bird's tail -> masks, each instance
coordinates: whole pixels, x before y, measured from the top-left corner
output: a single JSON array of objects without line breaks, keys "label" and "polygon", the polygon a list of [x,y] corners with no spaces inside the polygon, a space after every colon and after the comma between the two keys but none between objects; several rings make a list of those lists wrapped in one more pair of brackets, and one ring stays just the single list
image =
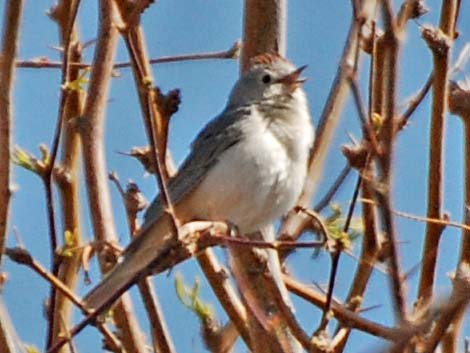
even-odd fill
[{"label": "bird's tail", "polygon": [[151,266],[164,244],[167,237],[171,235],[170,229],[167,220],[161,219],[151,226],[146,228],[131,244],[125,251],[123,255],[123,259],[103,278],[101,282],[86,295],[83,301],[86,308],[100,311],[111,304],[116,300],[140,278],[148,274],[151,270]]}]

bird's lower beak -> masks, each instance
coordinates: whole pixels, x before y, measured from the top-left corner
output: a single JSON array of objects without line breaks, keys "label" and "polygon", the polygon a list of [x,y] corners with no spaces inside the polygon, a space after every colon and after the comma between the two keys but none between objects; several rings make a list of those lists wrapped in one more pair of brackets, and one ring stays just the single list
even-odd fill
[{"label": "bird's lower beak", "polygon": [[306,81],[306,78],[300,77],[300,76],[303,71],[307,66],[308,65],[305,65],[300,67],[294,71],[282,77],[277,81],[284,84],[292,91],[293,91]]}]

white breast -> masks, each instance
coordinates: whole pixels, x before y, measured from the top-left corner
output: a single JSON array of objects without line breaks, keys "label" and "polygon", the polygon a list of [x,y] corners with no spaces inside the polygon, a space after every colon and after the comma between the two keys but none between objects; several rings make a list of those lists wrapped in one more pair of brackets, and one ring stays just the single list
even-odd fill
[{"label": "white breast", "polygon": [[[218,162],[209,172],[207,176],[199,186],[194,196],[200,206],[198,213],[199,217],[214,220],[229,221],[238,226],[241,232],[249,233],[269,224],[281,216],[294,206],[301,192],[305,179],[309,150],[313,137],[308,114],[300,118],[303,122],[302,126],[286,125],[284,121],[277,119],[270,120],[261,117],[257,109],[253,108],[250,118],[245,121],[243,127],[245,138],[239,143],[235,145],[221,155]],[[307,118],[307,130],[305,123]]]}]

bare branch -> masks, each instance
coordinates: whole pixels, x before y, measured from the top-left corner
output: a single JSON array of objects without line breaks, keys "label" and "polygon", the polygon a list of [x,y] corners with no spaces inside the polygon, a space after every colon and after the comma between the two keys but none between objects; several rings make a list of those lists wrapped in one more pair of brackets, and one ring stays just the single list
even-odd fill
[{"label": "bare branch", "polygon": [[[368,333],[375,336],[384,338],[393,341],[402,339],[403,331],[398,329],[389,328],[377,323],[368,320],[361,317],[356,313],[352,312],[336,301],[333,301],[331,308],[336,319],[340,321],[345,326],[354,328]],[[314,290],[299,282],[289,276],[285,275],[284,280],[289,290],[318,307],[324,309],[326,305],[327,298],[325,294]]]},{"label": "bare branch", "polygon": [[[94,232],[98,242],[105,243],[117,242],[117,235],[114,222],[107,175],[104,142],[104,134],[105,110],[118,35],[115,25],[117,21],[113,0],[101,0],[100,5],[100,18],[99,31],[94,60],[90,78],[90,83],[83,117],[79,122],[83,148],[84,166],[87,189],[93,224]],[[144,338],[135,316],[129,296],[125,295],[121,299],[113,311],[114,318],[117,324],[123,332],[123,343],[127,351],[138,352],[145,352],[145,343]],[[100,253],[100,265],[103,273],[107,272],[114,266],[116,258],[105,253]]]},{"label": "bare branch", "polygon": [[390,273],[390,281],[395,312],[397,317],[400,322],[405,320],[406,312],[406,293],[400,266],[399,245],[399,239],[395,228],[394,219],[391,210],[393,209],[392,197],[393,183],[392,185],[394,152],[394,143],[396,131],[395,117],[396,105],[396,98],[398,91],[397,85],[399,42],[397,35],[396,21],[390,1],[384,1],[382,5],[382,10],[385,26],[385,32],[383,38],[383,81],[380,87],[382,91],[383,102],[382,103],[383,126],[381,130],[381,155],[378,160],[379,164],[379,182],[381,186],[376,195],[380,208],[380,216],[382,221],[382,225],[390,248],[389,256],[387,260]]},{"label": "bare branch", "polygon": [[[59,25],[60,38],[64,48],[63,54],[62,83],[61,96],[56,128],[49,165],[44,177],[48,210],[52,257],[52,273],[65,283],[69,288],[74,289],[78,282],[78,274],[80,266],[80,255],[76,252],[65,257],[58,253],[57,245],[58,237],[55,222],[55,214],[52,191],[52,180],[54,176],[58,186],[62,204],[64,236],[64,245],[78,248],[82,244],[79,203],[79,186],[77,178],[79,158],[79,144],[78,133],[70,121],[82,113],[84,97],[83,93],[77,90],[68,90],[67,83],[78,79],[80,74],[79,70],[70,68],[70,61],[81,61],[81,46],[78,42],[78,37],[75,24],[80,0],[63,0],[51,10],[50,15]],[[47,347],[51,347],[63,331],[67,331],[72,319],[72,304],[64,295],[55,291],[55,286],[51,285],[50,306],[48,313],[48,330]],[[55,168],[60,137],[63,132],[63,152],[61,168]],[[70,352],[69,346],[65,346],[61,353]]]},{"label": "bare branch", "polygon": [[[449,72],[452,42],[455,36],[455,25],[458,15],[458,0],[442,2],[440,30],[425,28],[422,33],[423,37],[430,48],[433,55],[434,63],[432,114],[430,142],[428,184],[428,203],[427,218],[442,218],[444,169],[444,154],[446,123]],[[418,299],[424,305],[432,296],[440,237],[444,228],[434,224],[428,224],[426,228],[426,237],[423,249],[423,259],[421,275],[419,284]]]},{"label": "bare branch", "polygon": [[[23,9],[23,0],[9,0],[5,2],[4,17],[2,33],[0,68],[0,164],[0,261],[1,264],[8,230],[8,223],[11,193],[11,146],[13,122],[13,108],[12,104],[13,96],[13,88],[15,73],[15,63],[18,47],[21,20]],[[5,353],[14,353],[23,351],[16,338],[16,334],[2,301],[0,301],[0,346]]]},{"label": "bare branch", "polygon": [[[217,59],[238,59],[240,53],[241,45],[241,41],[236,41],[229,49],[221,51],[191,54],[185,54],[173,56],[166,56],[157,58],[149,59],[149,64],[158,64],[188,61],[210,60]],[[37,59],[16,61],[16,66],[19,68],[53,69],[61,69],[64,63],[57,61],[52,61],[46,58],[41,58]],[[71,68],[86,69],[91,68],[92,64],[72,61],[69,64]],[[126,61],[128,62],[118,62],[113,64],[113,69],[127,68],[131,67],[133,63]]]},{"label": "bare branch", "polygon": [[251,58],[263,53],[271,52],[280,54],[285,57],[287,45],[287,34],[286,30],[287,24],[287,0],[267,0],[263,1],[251,0],[245,0],[244,4],[243,47],[241,61],[240,71],[245,72],[249,67]]},{"label": "bare branch", "polygon": [[2,48],[0,64],[0,149],[3,153],[0,153],[0,191],[0,261],[4,249],[7,233],[7,229],[11,191],[10,179],[11,155],[11,145],[13,117],[12,101],[13,97],[13,86],[15,74],[15,61],[18,50],[18,41],[23,5],[23,0],[7,0],[4,15],[4,26],[2,30]]}]

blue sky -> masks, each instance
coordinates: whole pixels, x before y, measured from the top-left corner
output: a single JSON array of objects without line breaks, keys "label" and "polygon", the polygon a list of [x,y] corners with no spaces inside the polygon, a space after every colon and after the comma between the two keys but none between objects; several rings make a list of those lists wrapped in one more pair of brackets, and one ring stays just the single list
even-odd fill
[{"label": "blue sky", "polygon": [[[229,48],[242,34],[242,1],[174,0],[161,0],[152,5],[142,18],[151,57],[221,50]],[[349,24],[350,10],[348,1],[306,0],[291,0],[289,4],[288,41],[288,57],[298,65],[308,64],[306,88],[315,125],[323,108],[336,71]],[[237,61],[220,60],[154,65],[156,81],[164,90],[180,88],[182,92],[180,111],[172,118],[170,147],[176,161],[180,162],[187,153],[190,142],[203,125],[221,111],[239,71]],[[134,160],[115,153],[146,144],[143,127],[131,72],[123,68],[120,77],[113,79],[107,114],[107,129],[108,169],[117,171],[122,181],[131,179],[137,182],[150,200],[157,193],[153,177],[145,177],[142,169]],[[60,87],[60,70],[18,69],[15,96],[15,144],[36,153],[39,143],[50,144],[56,120]],[[426,197],[428,134],[430,117],[428,97],[412,118],[410,126],[399,136],[395,165],[395,208],[418,215],[425,215]],[[21,338],[26,342],[43,347],[46,326],[41,307],[48,293],[48,285],[29,270],[5,260],[2,266],[10,278],[2,294]],[[43,187],[38,177],[16,167],[14,174],[17,191],[13,198],[8,245],[14,246],[13,227],[17,228],[27,248],[44,264],[49,265],[48,235]],[[179,266],[170,276],[161,275],[155,279],[172,333],[180,338],[175,342],[180,352],[203,352],[197,319],[176,300],[174,292],[174,273],[181,271],[189,283],[201,274],[192,260]],[[418,22],[411,22],[401,55],[399,105],[421,88],[432,67],[431,56],[420,36],[420,24],[438,24],[440,2],[428,1],[431,12]],[[29,59],[43,56],[53,59],[59,59],[59,53],[51,48],[57,45],[57,31],[54,23],[48,19],[46,12],[53,2],[49,0],[26,0],[22,31],[20,59]],[[452,219],[460,221],[462,212],[463,139],[461,121],[451,115],[448,120],[446,154],[445,207]],[[338,129],[319,191],[326,189],[345,163],[339,148],[342,144],[349,143],[348,132],[360,138],[359,121],[350,101]],[[309,251],[302,250],[292,257],[291,267],[296,275],[307,283],[325,283],[329,269],[326,253],[314,259]],[[424,224],[397,218],[402,245],[404,270],[410,270],[420,258]],[[437,287],[446,294],[451,284],[446,274],[455,269],[457,250],[460,239],[460,230],[448,229],[444,232]],[[381,305],[366,316],[381,317],[391,325],[386,276],[377,271],[367,293],[365,306]],[[96,37],[96,1],[82,1],[79,17],[81,37],[85,42]],[[454,47],[454,59],[465,43],[470,41],[470,4],[463,1],[459,24],[460,36]],[[296,301],[301,322],[309,333],[318,326],[319,312],[303,302]],[[344,256],[336,294],[341,299],[347,291],[355,264],[352,258]],[[76,339],[83,352],[98,352],[99,342],[94,328],[88,328]],[[118,232],[124,241],[128,239],[125,215],[120,198],[112,186]],[[355,177],[351,177],[336,200],[346,208],[351,196]],[[350,352],[359,351],[375,339],[355,333]],[[86,236],[92,236],[84,192],[83,197],[83,214]],[[202,293],[204,298],[219,307],[207,284],[203,282]],[[410,278],[410,304],[414,298],[417,274]],[[117,60],[127,60],[127,54],[121,41]],[[366,57],[360,71],[367,77],[368,61]],[[91,60],[94,46],[85,50],[87,62]],[[96,282],[100,276],[94,271],[91,278]],[[362,83],[363,97],[368,92]],[[470,74],[468,64],[463,73]],[[82,294],[89,289],[82,285]]]}]

